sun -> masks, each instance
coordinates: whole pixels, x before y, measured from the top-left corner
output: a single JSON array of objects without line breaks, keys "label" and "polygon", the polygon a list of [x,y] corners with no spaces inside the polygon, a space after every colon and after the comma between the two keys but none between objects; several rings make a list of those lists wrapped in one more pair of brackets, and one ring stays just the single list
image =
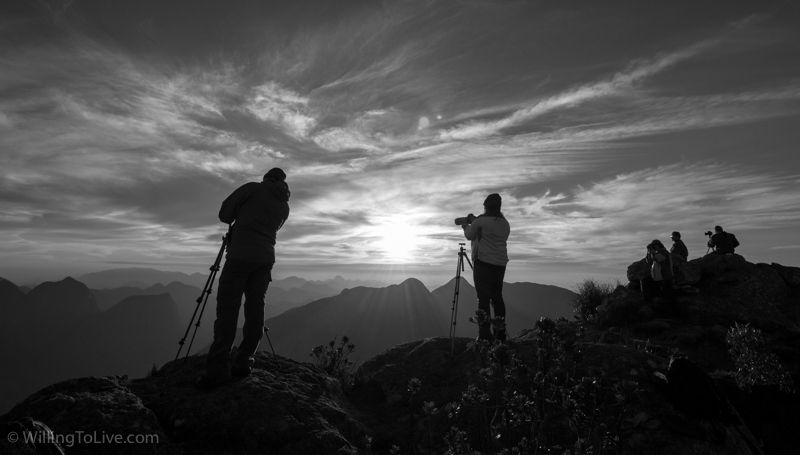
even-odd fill
[{"label": "sun", "polygon": [[375,246],[382,252],[385,258],[393,261],[404,262],[408,262],[414,259],[416,255],[420,250],[425,239],[421,231],[420,227],[408,222],[401,217],[392,217],[387,220],[379,224],[374,227]]}]

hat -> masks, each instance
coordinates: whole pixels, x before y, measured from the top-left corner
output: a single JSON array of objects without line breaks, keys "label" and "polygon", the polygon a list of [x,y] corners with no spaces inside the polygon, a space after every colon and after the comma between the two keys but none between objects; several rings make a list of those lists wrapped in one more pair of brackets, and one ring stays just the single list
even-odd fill
[{"label": "hat", "polygon": [[715,232],[723,232],[723,228],[722,227],[717,225],[716,227],[715,225]]},{"label": "hat", "polygon": [[264,176],[264,180],[285,181],[286,177],[285,173],[282,169],[278,168],[273,168],[267,172]]},{"label": "hat", "polygon": [[680,239],[681,237],[681,236],[680,232],[674,231],[673,233],[672,231],[671,238],[677,239]]},{"label": "hat", "polygon": [[497,193],[493,193],[488,195],[483,203],[484,207],[489,208],[493,208],[500,209],[502,202],[501,196]]}]

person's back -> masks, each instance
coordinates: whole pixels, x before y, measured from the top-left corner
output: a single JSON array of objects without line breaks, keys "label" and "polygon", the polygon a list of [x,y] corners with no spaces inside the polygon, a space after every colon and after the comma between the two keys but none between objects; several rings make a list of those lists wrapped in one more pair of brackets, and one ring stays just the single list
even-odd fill
[{"label": "person's back", "polygon": [[683,241],[679,237],[675,238],[673,235],[673,240],[674,242],[670,250],[670,253],[678,257],[684,261],[684,262],[688,260],[688,249]]},{"label": "person's back", "polygon": [[288,202],[288,189],[284,182],[269,180],[265,179],[261,182],[249,182],[238,189],[223,202],[219,215],[220,220],[228,224],[235,220],[231,232],[231,241],[228,248],[227,257],[250,262],[275,262],[274,247],[276,240],[276,233],[288,216],[289,211]]},{"label": "person's back", "polygon": [[708,243],[708,247],[715,247],[715,254],[731,254],[735,253],[735,248],[739,246],[739,242],[733,234],[724,231],[720,226],[715,226],[715,232],[711,237]]},{"label": "person's back", "polygon": [[470,227],[470,231],[475,233],[468,239],[473,240],[472,247],[473,259],[477,259],[490,264],[504,266],[508,263],[507,244],[507,240],[510,234],[510,226],[505,217],[501,216],[486,215],[484,214],[476,218]]}]

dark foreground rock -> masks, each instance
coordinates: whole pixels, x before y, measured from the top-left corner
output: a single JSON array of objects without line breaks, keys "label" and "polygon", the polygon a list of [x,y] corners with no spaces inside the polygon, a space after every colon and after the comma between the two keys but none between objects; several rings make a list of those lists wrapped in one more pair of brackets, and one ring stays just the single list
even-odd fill
[{"label": "dark foreground rock", "polygon": [[[57,435],[84,433],[135,435],[154,435],[159,443],[115,444],[78,443],[62,445],[67,453],[243,454],[248,453],[293,454],[354,454],[365,432],[343,395],[339,382],[310,366],[282,358],[259,354],[254,373],[248,378],[236,380],[209,391],[200,391],[194,387],[194,380],[201,374],[204,356],[170,363],[150,377],[129,381],[118,378],[82,378],[59,383],[42,390],[21,403],[1,419],[8,425],[30,418],[45,423]],[[18,443],[0,446],[0,453],[42,453]]]}]

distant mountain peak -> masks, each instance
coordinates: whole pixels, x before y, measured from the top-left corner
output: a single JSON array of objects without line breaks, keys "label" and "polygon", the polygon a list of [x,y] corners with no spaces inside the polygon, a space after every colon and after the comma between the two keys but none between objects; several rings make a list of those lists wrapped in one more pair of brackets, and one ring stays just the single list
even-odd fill
[{"label": "distant mountain peak", "polygon": [[414,278],[409,278],[397,285],[404,288],[419,289],[423,289],[426,291],[428,291],[427,287],[418,279]]}]

